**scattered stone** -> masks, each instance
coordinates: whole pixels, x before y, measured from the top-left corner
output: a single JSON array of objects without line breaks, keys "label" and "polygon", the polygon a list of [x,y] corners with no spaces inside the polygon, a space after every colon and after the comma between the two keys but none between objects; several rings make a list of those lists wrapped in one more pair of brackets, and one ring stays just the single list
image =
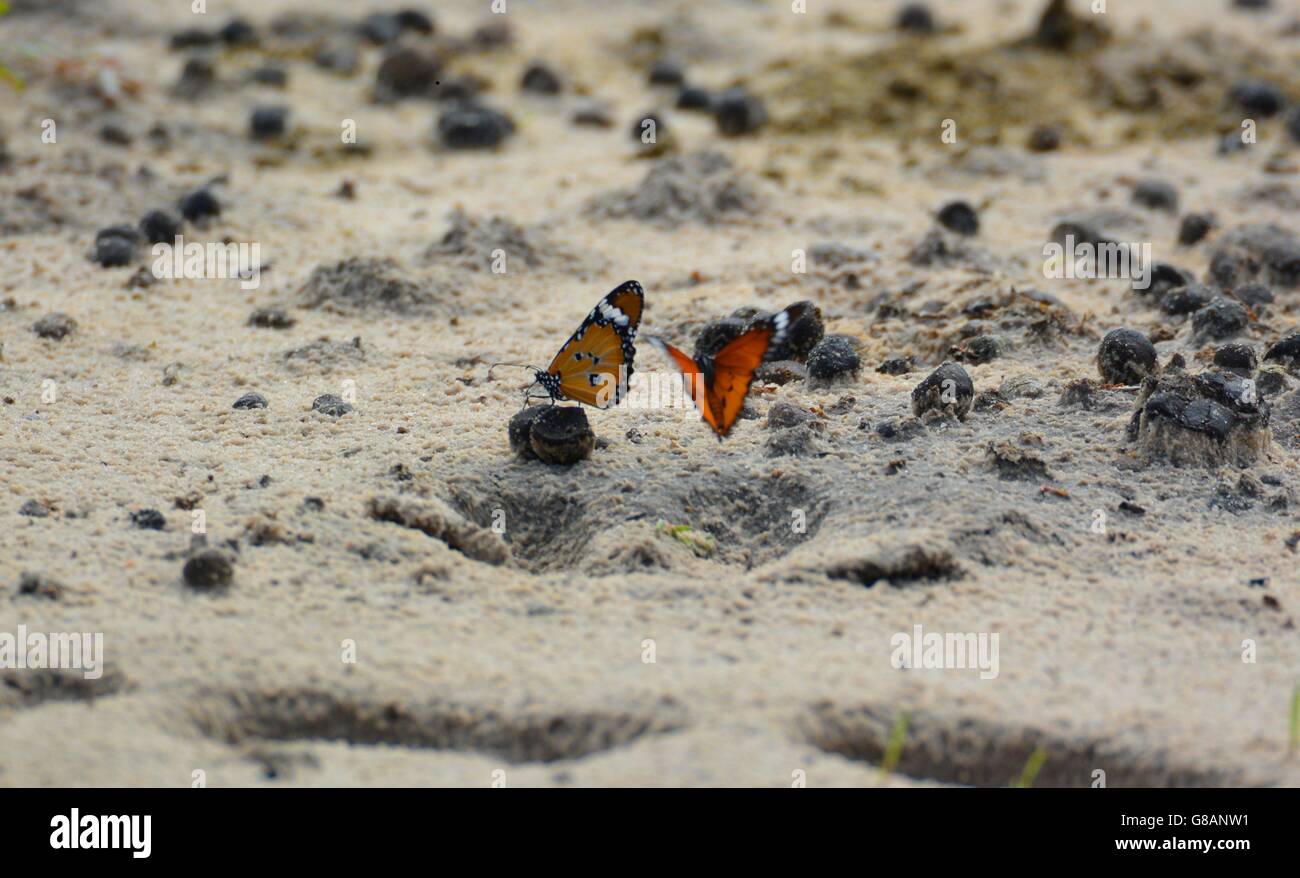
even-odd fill
[{"label": "scattered stone", "polygon": [[979,230],[979,220],[977,212],[970,204],[964,201],[956,201],[946,205],[939,211],[937,218],[940,224],[949,230],[961,235],[968,236],[976,235]]},{"label": "scattered stone", "polygon": [[312,404],[312,410],[333,418],[337,418],[353,411],[353,406],[334,394],[326,394],[316,398]]},{"label": "scattered stone", "polygon": [[1149,285],[1143,288],[1138,286],[1136,279],[1132,290],[1137,294],[1159,301],[1169,292],[1195,283],[1195,277],[1191,272],[1185,271],[1167,263],[1157,262],[1150,268]]},{"label": "scattered stone", "polygon": [[32,499],[23,503],[19,510],[19,514],[27,517],[40,518],[48,517],[50,514],[49,506],[40,501]]},{"label": "scattered stone", "polygon": [[1286,97],[1278,87],[1272,83],[1258,80],[1247,80],[1237,84],[1231,89],[1229,97],[1236,107],[1249,116],[1269,118],[1278,114],[1286,104]]},{"label": "scattered stone", "polygon": [[515,131],[515,126],[510,116],[477,103],[460,103],[443,112],[437,124],[438,137],[444,147],[455,150],[470,149],[488,149],[498,146]]},{"label": "scattered stone", "polygon": [[915,387],[911,396],[913,414],[918,417],[928,411],[936,410],[963,420],[969,412],[974,400],[974,386],[969,374],[958,364],[949,362],[943,364]]},{"label": "scattered stone", "polygon": [[99,135],[100,140],[108,145],[127,147],[133,143],[133,138],[127,130],[116,124],[111,123],[107,123],[100,128]]},{"label": "scattered stone", "polygon": [[202,97],[212,90],[217,80],[215,66],[210,59],[203,57],[194,57],[187,60],[183,67],[179,78],[172,88],[173,94],[182,99],[189,100],[196,100]]},{"label": "scattered stone", "polygon": [[740,136],[753,133],[762,127],[767,121],[767,113],[762,100],[740,89],[731,89],[718,94],[713,103],[713,111],[719,133],[728,137]]},{"label": "scattered stone", "polygon": [[1062,139],[1060,129],[1054,126],[1039,125],[1032,130],[1027,145],[1030,151],[1039,153],[1054,152],[1060,148]]},{"label": "scattered stone", "polygon": [[686,85],[679,91],[675,108],[690,111],[696,111],[713,112],[713,96],[709,91],[701,87]]},{"label": "scattered stone", "polygon": [[681,65],[673,61],[665,59],[659,59],[652,64],[648,75],[648,81],[650,85],[671,86],[683,86],[685,82],[685,74]]},{"label": "scattered stone", "polygon": [[136,242],[134,230],[124,226],[116,226],[98,232],[95,242],[93,260],[103,267],[120,267],[130,265],[135,259]]},{"label": "scattered stone", "polygon": [[359,34],[365,39],[376,45],[385,45],[395,40],[401,35],[402,26],[397,16],[391,13],[378,12],[367,15],[360,23],[357,29]]},{"label": "scattered stone", "polygon": [[573,125],[606,129],[613,127],[615,121],[609,110],[605,105],[588,101],[575,110],[571,119]]},{"label": "scattered stone", "polygon": [[278,106],[260,106],[253,109],[250,117],[249,130],[250,138],[263,141],[276,139],[282,137],[286,132],[289,112],[286,107]]},{"label": "scattered stone", "polygon": [[955,360],[976,365],[990,362],[1002,356],[1008,346],[1008,342],[1005,337],[995,334],[980,334],[965,340],[951,348],[949,353]]},{"label": "scattered stone", "polygon": [[264,396],[255,392],[247,392],[239,398],[232,404],[232,408],[238,410],[264,409],[268,407],[268,402]]},{"label": "scattered stone", "polygon": [[780,385],[784,385],[804,380],[808,377],[808,368],[802,363],[792,360],[778,360],[760,364],[754,372],[754,380],[759,382]]},{"label": "scattered stone", "polygon": [[806,409],[786,401],[782,400],[773,403],[768,412],[766,425],[769,430],[779,430],[806,424],[811,425],[815,424],[817,429],[821,428],[822,422],[816,415]]},{"label": "scattered stone", "polygon": [[928,6],[921,3],[908,3],[901,8],[897,16],[896,23],[897,29],[907,33],[927,35],[932,34],[937,30],[936,21]]},{"label": "scattered stone", "polygon": [[145,214],[139,224],[140,232],[150,244],[165,243],[173,243],[175,239],[181,232],[181,223],[175,216],[165,210],[152,210]]},{"label": "scattered stone", "polygon": [[251,313],[248,325],[260,328],[279,329],[289,329],[297,323],[296,319],[281,309],[275,308],[260,308]]},{"label": "scattered stone", "polygon": [[878,373],[896,376],[907,374],[915,370],[916,366],[914,358],[910,355],[890,358],[884,361],[876,370]]},{"label": "scattered stone", "polygon": [[259,39],[256,29],[246,20],[241,18],[232,18],[217,31],[217,38],[229,47],[244,48],[258,45]]},{"label": "scattered stone", "polygon": [[1081,16],[1072,11],[1068,0],[1050,0],[1041,17],[1030,42],[1045,48],[1066,52],[1100,45],[1108,39],[1109,32],[1103,25],[1094,20],[1099,17],[1093,15]]},{"label": "scattered stone", "polygon": [[1274,397],[1290,389],[1290,383],[1282,372],[1270,369],[1265,369],[1260,371],[1256,377],[1256,389],[1261,396],[1268,397]]},{"label": "scattered stone", "polygon": [[162,530],[166,527],[166,520],[163,514],[159,511],[155,509],[143,509],[131,513],[130,518],[133,526],[141,529]]},{"label": "scattered stone", "polygon": [[1189,213],[1182,218],[1178,235],[1178,242],[1180,246],[1192,246],[1203,240],[1214,227],[1214,220],[1211,214],[1195,213]]},{"label": "scattered stone", "polygon": [[56,601],[62,599],[65,593],[65,588],[59,582],[40,574],[24,571],[20,576],[18,588],[18,594],[24,596],[37,597]]},{"label": "scattered stone", "polygon": [[1214,297],[1212,291],[1206,286],[1199,284],[1191,284],[1172,290],[1161,299],[1160,307],[1163,312],[1172,316],[1191,314],[1207,306]]},{"label": "scattered stone", "polygon": [[558,95],[562,90],[562,84],[559,76],[549,67],[541,62],[533,62],[525,70],[521,78],[520,86],[522,90],[543,95]]},{"label": "scattered stone", "polygon": [[1259,362],[1254,348],[1249,345],[1240,343],[1230,343],[1216,349],[1213,359],[1213,363],[1220,368],[1232,371],[1245,377],[1252,375],[1258,367]]},{"label": "scattered stone", "polygon": [[1244,306],[1239,302],[1216,295],[1205,307],[1194,313],[1192,319],[1193,331],[1199,340],[1222,340],[1233,336],[1245,330],[1249,323],[1249,316]]},{"label": "scattered stone", "polygon": [[1133,188],[1131,198],[1133,203],[1149,209],[1176,213],[1179,200],[1177,190],[1167,182],[1155,180],[1144,180],[1138,182]]},{"label": "scattered stone", "polygon": [[1234,290],[1235,297],[1251,308],[1258,309],[1271,304],[1275,301],[1273,293],[1265,284],[1251,283],[1239,287]]},{"label": "scattered stone", "polygon": [[72,317],[60,312],[55,312],[38,319],[30,328],[40,337],[53,340],[61,340],[76,331],[77,323]]},{"label": "scattered stone", "polygon": [[852,339],[846,336],[832,335],[824,338],[814,346],[807,356],[809,382],[811,387],[825,387],[835,383],[853,380],[859,373],[861,362]]},{"label": "scattered stone", "polygon": [[1211,274],[1216,283],[1226,287],[1233,287],[1250,282],[1260,282],[1288,288],[1300,286],[1300,240],[1289,229],[1273,224],[1251,224],[1230,230],[1220,237],[1211,262]]},{"label": "scattered stone", "polygon": [[1300,332],[1292,332],[1269,347],[1264,356],[1264,361],[1279,362],[1284,366],[1292,369],[1300,367]]},{"label": "scattered stone", "polygon": [[1230,373],[1208,372],[1193,377],[1180,370],[1166,370],[1162,375],[1144,380],[1128,430],[1128,436],[1148,459],[1165,459],[1176,465],[1217,466],[1232,464],[1244,466],[1255,462],[1273,440],[1269,429],[1270,405],[1255,392],[1254,382]]},{"label": "scattered stone", "polygon": [[250,80],[256,84],[279,89],[287,88],[288,74],[284,68],[275,66],[263,66],[255,69],[250,73]]},{"label": "scattered stone", "polygon": [[199,222],[221,215],[222,206],[215,196],[206,187],[184,195],[177,203],[183,218],[191,222]]},{"label": "scattered stone", "polygon": [[548,406],[532,420],[529,426],[530,443],[534,452],[541,461],[552,464],[569,465],[590,457],[595,447],[595,436],[591,429],[585,412],[580,406]]},{"label": "scattered stone", "polygon": [[186,561],[182,573],[184,580],[189,587],[201,591],[213,591],[226,588],[231,584],[233,577],[233,568],[230,560],[225,553],[215,549],[206,549],[195,554]]},{"label": "scattered stone", "polygon": [[404,47],[392,52],[385,57],[377,71],[374,93],[375,99],[384,102],[406,98],[430,98],[435,95],[442,64],[437,57],[414,48]]}]

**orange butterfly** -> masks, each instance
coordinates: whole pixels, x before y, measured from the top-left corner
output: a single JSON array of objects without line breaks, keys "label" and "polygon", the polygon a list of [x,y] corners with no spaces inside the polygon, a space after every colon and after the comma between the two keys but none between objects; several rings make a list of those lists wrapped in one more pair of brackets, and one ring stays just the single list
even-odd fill
[{"label": "orange butterfly", "polygon": [[802,302],[790,306],[778,313],[758,321],[743,333],[726,344],[711,357],[702,357],[699,363],[678,349],[656,337],[648,337],[652,343],[670,357],[686,379],[687,389],[706,422],[711,426],[720,440],[728,434],[741,410],[752,380],[754,370],[763,362],[768,352],[783,345],[792,325],[804,315],[810,304]]},{"label": "orange butterfly", "polygon": [[516,365],[534,371],[535,381],[525,392],[525,406],[533,396],[532,389],[539,385],[551,401],[570,399],[602,409],[616,405],[626,396],[628,381],[633,373],[634,343],[644,304],[644,292],[638,281],[628,280],[601,299],[572,336],[561,348],[545,371],[522,364],[499,363],[493,365]]}]

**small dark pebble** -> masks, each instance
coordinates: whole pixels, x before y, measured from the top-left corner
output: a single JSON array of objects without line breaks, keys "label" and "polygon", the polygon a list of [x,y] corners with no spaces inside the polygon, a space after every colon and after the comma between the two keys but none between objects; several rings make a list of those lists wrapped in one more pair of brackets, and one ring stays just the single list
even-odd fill
[{"label": "small dark pebble", "polygon": [[130,518],[133,526],[143,529],[162,530],[166,527],[166,520],[162,513],[155,509],[143,509],[131,513]]},{"label": "small dark pebble", "polygon": [[175,86],[175,93],[180,97],[192,100],[200,97],[208,91],[216,82],[216,69],[212,61],[205,57],[195,57],[187,60],[182,69],[181,74]]},{"label": "small dark pebble", "polygon": [[259,41],[257,31],[247,20],[240,18],[233,18],[218,30],[217,35],[222,42],[231,47],[248,47],[257,45]]},{"label": "small dark pebble", "polygon": [[1216,349],[1213,359],[1214,365],[1249,376],[1258,368],[1258,358],[1254,348],[1249,345],[1240,343],[1230,343]]},{"label": "small dark pebble", "polygon": [[1269,287],[1260,283],[1248,283],[1232,291],[1237,298],[1252,308],[1258,308],[1274,303],[1274,295]]},{"label": "small dark pebble", "polygon": [[182,573],[186,584],[195,589],[204,591],[224,588],[230,585],[233,577],[233,569],[229,559],[223,552],[213,549],[207,549],[195,554],[186,561]]},{"label": "small dark pebble", "polygon": [[972,236],[977,234],[979,230],[979,221],[978,214],[972,206],[964,201],[956,201],[945,205],[938,213],[937,218],[940,224],[951,231],[967,236]]},{"label": "small dark pebble", "polygon": [[939,410],[963,420],[970,410],[974,399],[974,386],[969,374],[958,364],[949,362],[943,364],[915,387],[911,395],[913,415],[919,416],[930,410]]},{"label": "small dark pebble", "polygon": [[376,45],[384,45],[397,39],[401,35],[402,23],[395,14],[378,12],[365,16],[358,26],[358,33],[367,40]]},{"label": "small dark pebble", "polygon": [[316,398],[312,404],[312,410],[336,418],[353,411],[353,406],[334,394],[327,394]]},{"label": "small dark pebble", "polygon": [[902,356],[900,357],[894,357],[886,360],[875,370],[879,373],[896,376],[907,374],[915,370],[916,366],[913,356]]},{"label": "small dark pebble", "polygon": [[254,311],[249,317],[249,325],[260,328],[281,329],[289,329],[297,323],[296,319],[282,310],[274,308],[262,308]]},{"label": "small dark pebble", "polygon": [[278,106],[260,106],[254,108],[250,116],[249,131],[251,137],[256,140],[269,140],[283,136],[286,132],[289,112],[286,107]]},{"label": "small dark pebble", "polygon": [[718,94],[713,103],[713,111],[719,134],[730,137],[739,136],[752,133],[762,127],[767,120],[767,113],[763,102],[759,98],[739,89],[731,89]]},{"label": "small dark pebble", "polygon": [[254,392],[248,392],[243,395],[232,404],[232,408],[241,410],[256,409],[264,409],[268,407],[268,403],[265,397],[258,393]]},{"label": "small dark pebble", "polygon": [[288,74],[284,68],[275,66],[263,66],[253,70],[250,76],[251,80],[260,85],[282,89],[286,87],[288,82]]},{"label": "small dark pebble", "polygon": [[936,30],[936,23],[933,15],[928,6],[920,3],[908,3],[901,8],[896,19],[896,28],[901,31],[918,34],[933,34]]},{"label": "small dark pebble", "polygon": [[701,87],[688,85],[683,87],[678,94],[676,105],[678,109],[688,110],[711,111],[713,107],[713,98],[709,91]]},{"label": "small dark pebble", "polygon": [[974,364],[980,364],[987,363],[1002,356],[1006,349],[1007,343],[1003,337],[995,334],[978,334],[950,348],[950,355],[958,361]]},{"label": "small dark pebble", "polygon": [[1182,218],[1178,235],[1178,243],[1182,246],[1192,246],[1204,239],[1214,226],[1214,221],[1212,215],[1199,213],[1189,213]]},{"label": "small dark pebble", "polygon": [[1146,335],[1135,330],[1120,327],[1107,333],[1100,344],[1097,357],[1098,370],[1105,383],[1130,386],[1138,384],[1157,369],[1157,356],[1155,348]]},{"label": "small dark pebble", "polygon": [[1059,128],[1052,126],[1044,126],[1040,125],[1031,132],[1027,145],[1031,151],[1041,153],[1057,151],[1061,145],[1061,134]]},{"label": "small dark pebble", "polygon": [[593,102],[587,102],[575,110],[570,121],[576,126],[602,128],[611,128],[614,124],[614,120],[607,107],[601,104]]},{"label": "small dark pebble", "polygon": [[65,591],[63,586],[58,582],[44,575],[25,571],[19,577],[18,594],[25,596],[36,597],[52,600],[60,600],[64,595]]},{"label": "small dark pebble", "polygon": [[806,358],[810,383],[815,386],[824,386],[837,381],[850,380],[858,375],[862,363],[851,339],[845,336],[833,335],[824,338],[813,347]]},{"label": "small dark pebble", "polygon": [[1200,284],[1190,284],[1184,287],[1173,289],[1162,298],[1160,308],[1167,314],[1174,316],[1189,314],[1199,310],[1209,304],[1213,296],[1208,287]]},{"label": "small dark pebble", "polygon": [[1177,190],[1169,183],[1157,180],[1144,180],[1138,182],[1133,188],[1131,197],[1134,204],[1150,209],[1171,212],[1176,212],[1179,200]]},{"label": "small dark pebble", "polygon": [[1300,366],[1300,332],[1293,332],[1273,344],[1265,353],[1264,360],[1278,362],[1288,367],[1293,368]]},{"label": "small dark pebble", "polygon": [[163,210],[152,210],[145,214],[139,222],[139,230],[150,244],[165,243],[172,243],[181,231],[181,222],[172,214]]},{"label": "small dark pebble", "polygon": [[454,106],[443,112],[438,121],[437,129],[440,141],[446,147],[452,149],[484,149],[499,146],[514,130],[514,125],[510,118],[502,113],[482,105],[467,103]]},{"label": "small dark pebble", "polygon": [[398,11],[394,16],[402,30],[409,31],[423,35],[432,35],[436,29],[435,21],[427,14],[417,9],[407,8]]},{"label": "small dark pebble", "polygon": [[104,235],[102,234],[96,238],[93,260],[103,267],[119,267],[131,264],[135,257],[135,242],[130,238],[114,234]]},{"label": "small dark pebble", "polygon": [[117,146],[130,146],[133,140],[130,134],[125,129],[118,125],[110,123],[107,123],[100,128],[99,135],[100,140],[107,144]]},{"label": "small dark pebble", "polygon": [[1244,306],[1240,303],[1217,295],[1203,308],[1195,312],[1192,319],[1193,329],[1198,338],[1205,340],[1221,340],[1237,334],[1244,330],[1249,324],[1249,316]]},{"label": "small dark pebble", "polygon": [[673,61],[665,59],[658,59],[651,65],[648,75],[648,82],[652,85],[675,86],[683,86],[685,82],[685,75],[681,65]]},{"label": "small dark pebble", "polygon": [[1260,396],[1271,397],[1279,395],[1289,389],[1290,383],[1282,372],[1271,369],[1260,370],[1256,378],[1256,387]]},{"label": "small dark pebble", "polygon": [[40,501],[32,499],[23,503],[19,510],[19,514],[24,516],[38,518],[43,518],[50,515],[50,508]]},{"label": "small dark pebble", "polygon": [[520,86],[522,90],[538,94],[549,95],[558,95],[562,90],[561,78],[548,66],[541,62],[532,62],[525,70],[521,77]]},{"label": "small dark pebble", "polygon": [[55,340],[61,340],[76,330],[77,322],[69,316],[60,312],[54,312],[39,319],[30,327],[39,337]]},{"label": "small dark pebble", "polygon": [[196,222],[220,215],[222,210],[221,204],[209,189],[200,189],[183,196],[178,203],[178,207],[183,217],[192,222]]},{"label": "small dark pebble", "polygon": [[381,63],[376,74],[376,96],[383,100],[416,97],[433,97],[442,67],[438,57],[410,47],[402,47],[388,54]]},{"label": "small dark pebble", "polygon": [[545,406],[544,408],[529,424],[530,443],[534,452],[541,461],[552,464],[569,465],[590,457],[595,447],[595,436],[591,429],[585,411],[579,406]]},{"label": "small dark pebble", "polygon": [[1118,503],[1118,508],[1122,511],[1132,515],[1139,516],[1143,515],[1147,512],[1145,508],[1129,500],[1125,500]]},{"label": "small dark pebble", "polygon": [[1172,290],[1187,286],[1195,282],[1195,278],[1192,273],[1163,262],[1157,262],[1151,267],[1148,287],[1140,288],[1135,284],[1132,290],[1139,295],[1158,300],[1163,298],[1165,294]]},{"label": "small dark pebble", "polygon": [[1280,112],[1287,102],[1285,96],[1277,86],[1269,82],[1254,80],[1239,82],[1231,89],[1230,98],[1239,109],[1247,114],[1268,118]]}]

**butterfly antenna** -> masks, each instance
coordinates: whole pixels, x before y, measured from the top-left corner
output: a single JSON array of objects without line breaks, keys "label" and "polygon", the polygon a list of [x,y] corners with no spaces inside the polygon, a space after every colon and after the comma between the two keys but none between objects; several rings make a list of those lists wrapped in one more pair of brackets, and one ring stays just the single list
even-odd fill
[{"label": "butterfly antenna", "polygon": [[530,370],[536,373],[542,371],[533,365],[525,364],[502,362],[492,364],[489,368],[488,377],[491,378],[492,370],[499,366],[516,367]]}]

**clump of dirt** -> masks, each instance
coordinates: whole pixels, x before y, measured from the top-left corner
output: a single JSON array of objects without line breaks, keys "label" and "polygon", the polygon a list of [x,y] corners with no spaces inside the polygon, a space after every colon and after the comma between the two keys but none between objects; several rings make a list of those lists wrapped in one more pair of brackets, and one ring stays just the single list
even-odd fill
[{"label": "clump of dirt", "polygon": [[1161,459],[1177,465],[1216,467],[1228,464],[1243,466],[1255,463],[1271,445],[1270,404],[1258,395],[1253,382],[1230,373],[1207,372],[1193,376],[1174,368],[1157,377],[1144,378],[1127,434],[1147,459]]},{"label": "clump of dirt", "polygon": [[302,307],[346,314],[379,310],[405,314],[428,310],[439,300],[431,291],[404,277],[395,261],[388,259],[352,257],[331,265],[321,265],[316,268],[300,290],[299,301]]},{"label": "clump of dirt", "polygon": [[605,193],[588,202],[587,211],[598,218],[632,219],[671,228],[687,222],[714,224],[758,214],[764,200],[755,185],[732,165],[731,161],[722,153],[706,151],[689,155],[668,157],[656,163],[637,187]]},{"label": "clump of dirt", "polygon": [[504,270],[535,269],[555,260],[569,261],[575,258],[572,254],[565,253],[540,230],[526,228],[500,216],[486,218],[474,217],[457,208],[450,213],[448,230],[439,241],[429,246],[423,254],[427,261],[471,271],[492,271],[497,260],[505,260]]}]

